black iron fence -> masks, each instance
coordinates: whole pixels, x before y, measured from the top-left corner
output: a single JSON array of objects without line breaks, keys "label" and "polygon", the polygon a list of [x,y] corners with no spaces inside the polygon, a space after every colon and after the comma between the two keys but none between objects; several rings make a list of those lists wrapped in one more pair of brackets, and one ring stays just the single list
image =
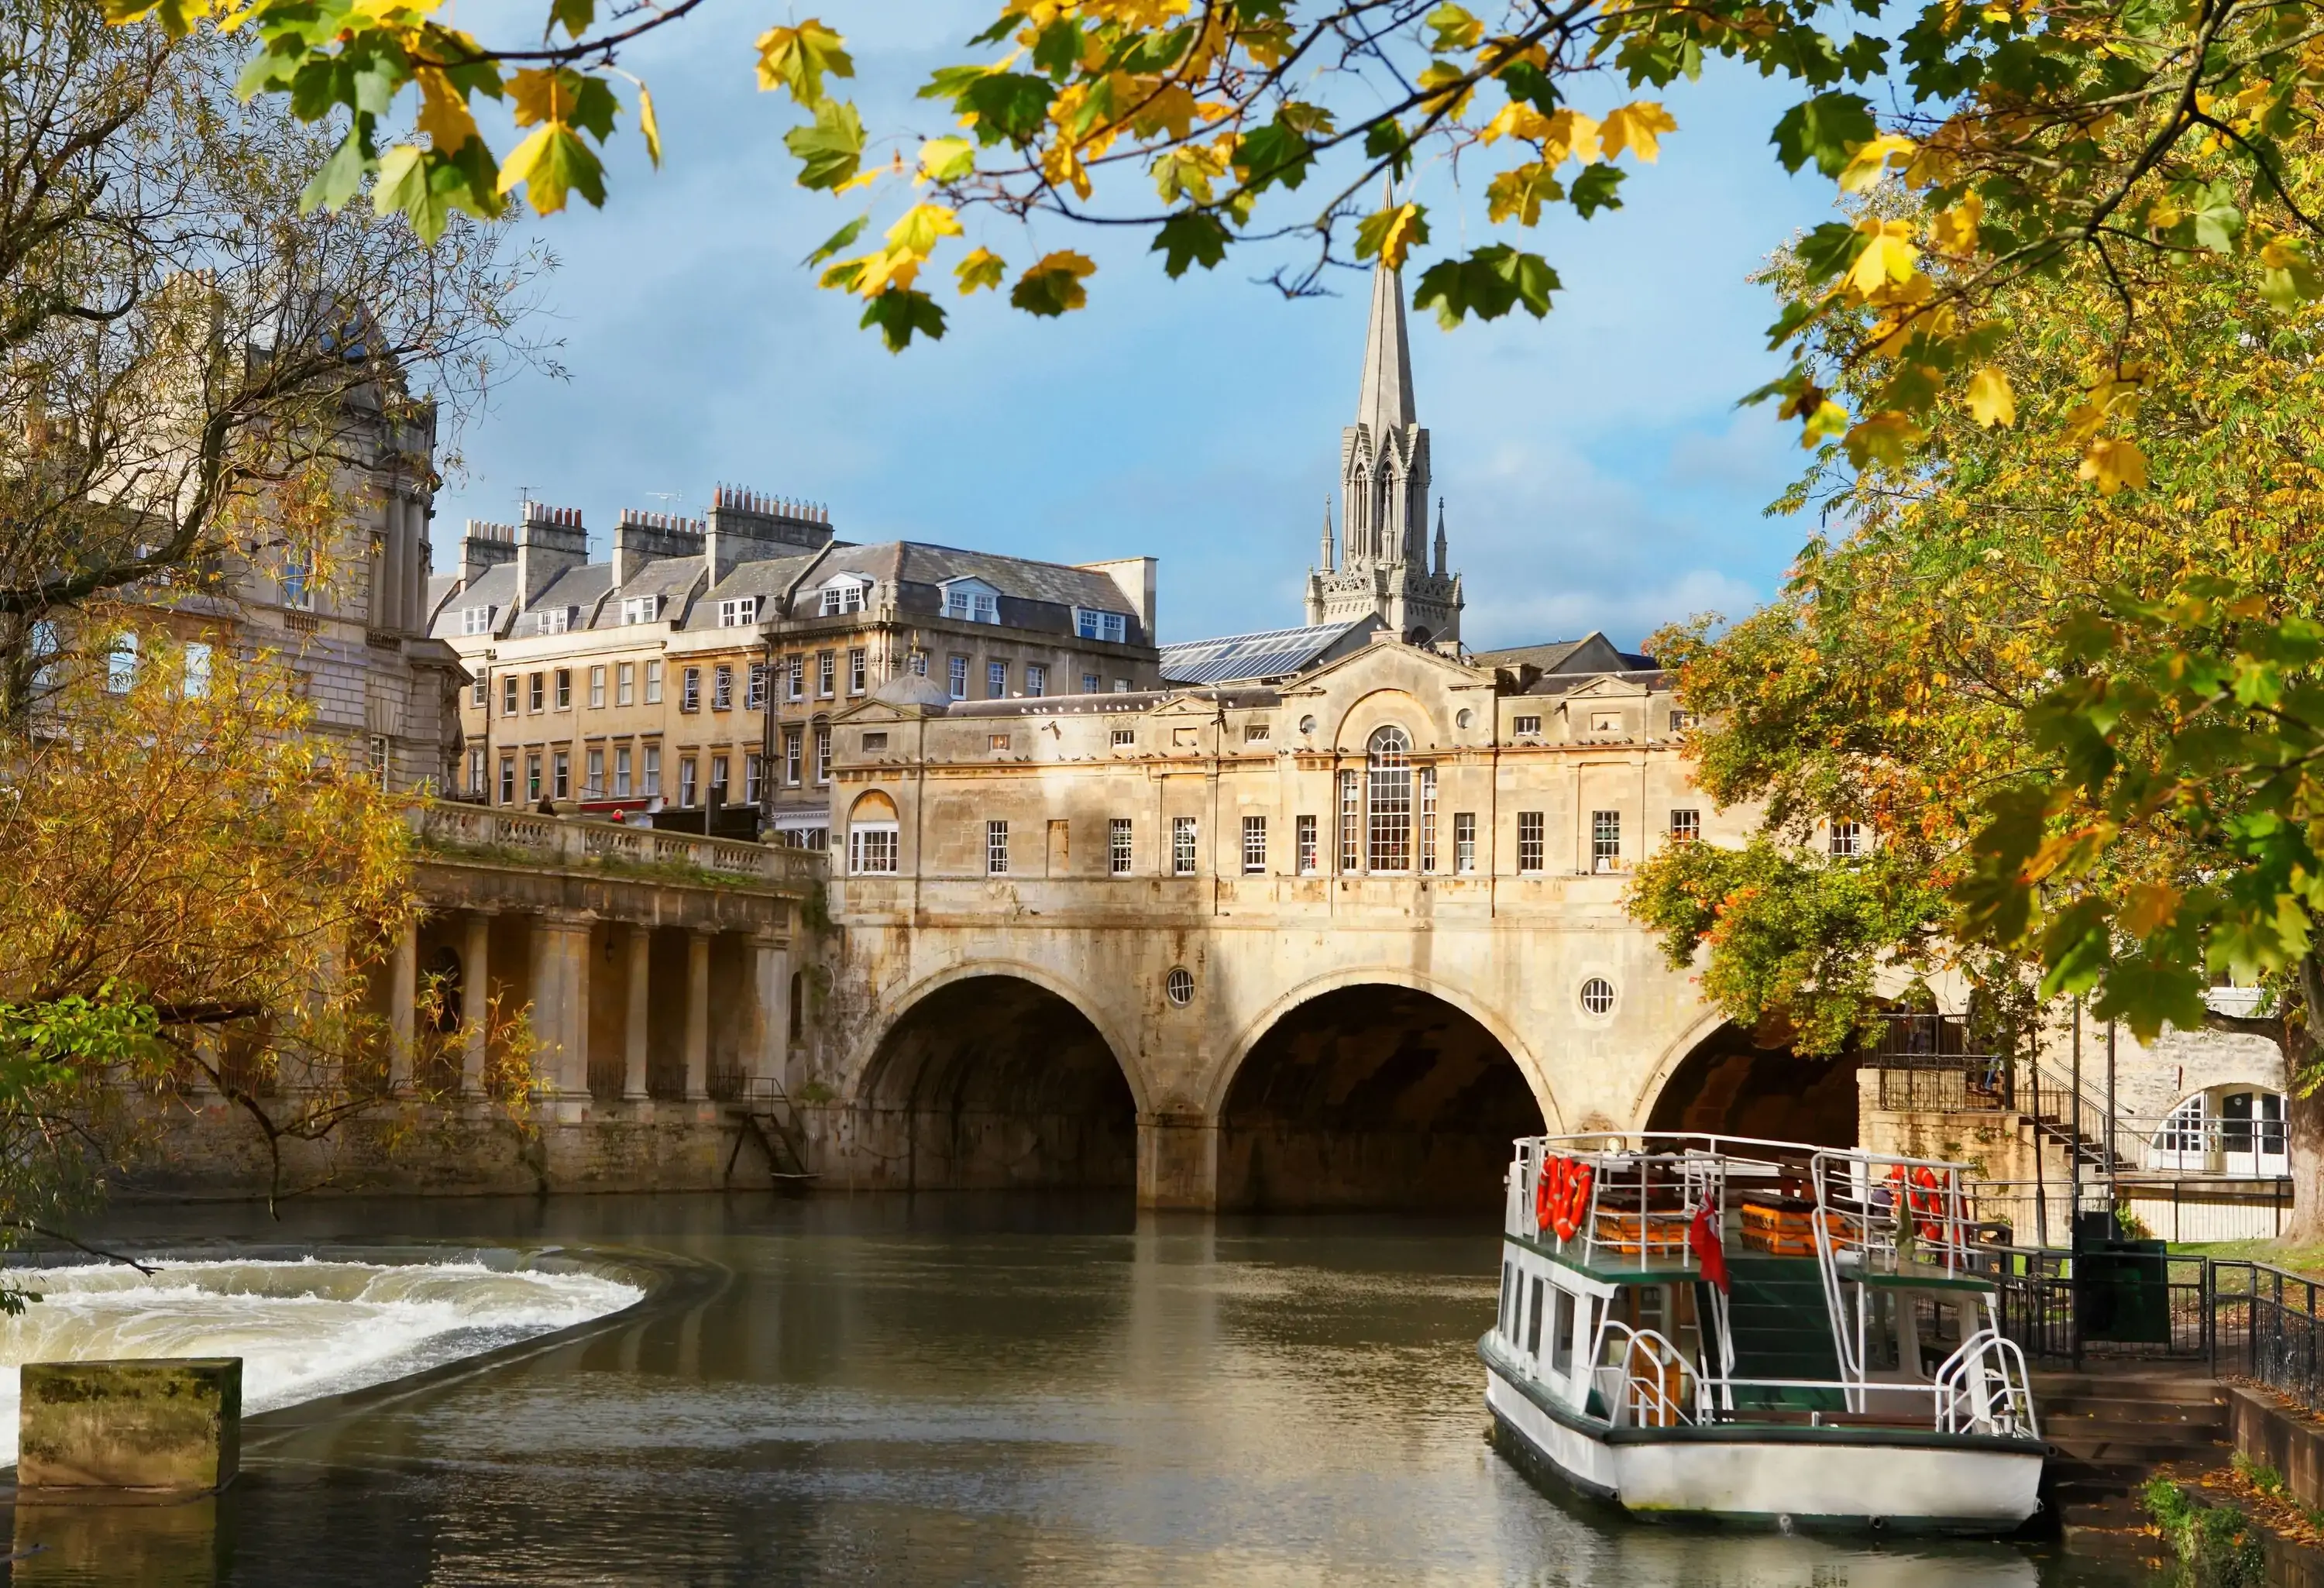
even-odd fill
[{"label": "black iron fence", "polygon": [[2313,1408],[2324,1408],[2324,1290],[2317,1281],[2257,1262],[2222,1260],[2211,1262],[2217,1371],[2251,1378]]}]

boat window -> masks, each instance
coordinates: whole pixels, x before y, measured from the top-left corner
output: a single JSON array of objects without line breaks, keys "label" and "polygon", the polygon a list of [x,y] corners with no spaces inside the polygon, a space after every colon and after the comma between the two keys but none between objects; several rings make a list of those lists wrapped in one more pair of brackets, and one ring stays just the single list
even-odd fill
[{"label": "boat window", "polygon": [[1552,1370],[1561,1375],[1570,1374],[1572,1368],[1572,1343],[1574,1333],[1574,1296],[1563,1288],[1556,1291],[1556,1309],[1553,1325],[1552,1344]]},{"label": "boat window", "polygon": [[1537,1357],[1539,1353],[1542,1321],[1544,1281],[1537,1278],[1532,1281],[1530,1315],[1527,1325],[1526,1348],[1529,1355]]},{"label": "boat window", "polygon": [[1661,1286],[1643,1286],[1633,1289],[1635,1326],[1641,1330],[1650,1330],[1659,1333],[1667,1333],[1665,1326],[1665,1291]]},{"label": "boat window", "polygon": [[1506,1260],[1502,1267],[1500,1289],[1497,1316],[1497,1325],[1505,1338],[1511,1334],[1509,1307],[1513,1288],[1512,1278],[1512,1265]]}]

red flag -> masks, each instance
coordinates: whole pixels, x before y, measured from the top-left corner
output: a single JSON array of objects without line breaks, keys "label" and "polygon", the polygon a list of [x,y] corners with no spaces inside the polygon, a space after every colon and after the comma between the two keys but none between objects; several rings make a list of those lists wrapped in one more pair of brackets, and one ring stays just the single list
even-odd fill
[{"label": "red flag", "polygon": [[1688,1239],[1689,1248],[1701,1262],[1704,1277],[1724,1294],[1730,1287],[1721,1241],[1714,1221],[1712,1205],[1707,1201],[1699,1207],[1691,1225]]}]

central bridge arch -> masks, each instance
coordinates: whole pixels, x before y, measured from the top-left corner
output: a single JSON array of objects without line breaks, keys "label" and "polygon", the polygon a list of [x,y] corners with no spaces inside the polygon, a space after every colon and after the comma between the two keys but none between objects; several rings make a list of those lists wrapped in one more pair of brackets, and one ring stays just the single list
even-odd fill
[{"label": "central bridge arch", "polygon": [[1310,1208],[1488,1209],[1498,1206],[1514,1138],[1544,1132],[1546,1114],[1511,1039],[1444,993],[1394,974],[1349,973],[1283,1001],[1263,1019],[1230,1070],[1213,1108],[1218,1135],[1216,1205],[1222,1210]]},{"label": "central bridge arch", "polygon": [[884,1031],[865,1065],[852,1104],[858,1147],[874,1164],[876,1182],[906,1190],[1040,1186],[1128,1190],[1136,1185],[1138,1098],[1114,1049],[1090,1017],[1063,992],[1012,970],[996,969],[954,976],[922,992]]}]

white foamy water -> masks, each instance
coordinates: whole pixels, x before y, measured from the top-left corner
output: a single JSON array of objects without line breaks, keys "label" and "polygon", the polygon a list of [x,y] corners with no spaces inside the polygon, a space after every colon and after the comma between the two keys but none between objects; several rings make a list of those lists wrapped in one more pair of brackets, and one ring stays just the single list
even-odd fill
[{"label": "white foamy water", "polygon": [[100,1264],[14,1271],[11,1278],[43,1297],[15,1318],[0,1317],[0,1465],[14,1462],[16,1451],[20,1367],[26,1362],[189,1356],[241,1356],[244,1360],[244,1410],[252,1414],[372,1385],[603,1316],[640,1300],[641,1289],[593,1274],[497,1270],[472,1261],[393,1265],[338,1260],[166,1262],[150,1278],[123,1265]]}]

